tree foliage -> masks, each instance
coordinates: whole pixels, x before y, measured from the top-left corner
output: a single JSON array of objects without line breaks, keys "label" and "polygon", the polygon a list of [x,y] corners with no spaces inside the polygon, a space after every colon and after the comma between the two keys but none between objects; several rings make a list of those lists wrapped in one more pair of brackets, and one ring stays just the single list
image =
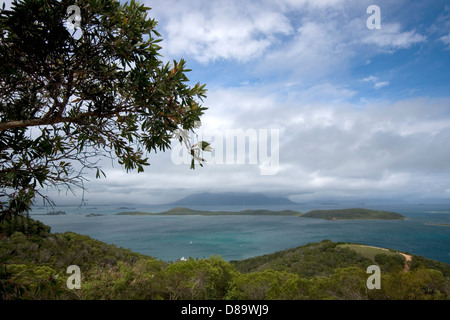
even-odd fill
[{"label": "tree foliage", "polygon": [[238,300],[257,300],[280,299],[295,299],[299,297],[299,290],[298,286],[299,278],[296,274],[289,273],[285,271],[277,271],[270,269],[266,269],[266,270],[258,272],[243,274],[237,274],[230,287],[231,287],[227,295],[227,299]]},{"label": "tree foliage", "polygon": [[383,267],[381,270],[383,272],[399,271],[403,270],[405,265],[406,261],[405,257],[401,255],[376,254],[375,257],[375,262]]},{"label": "tree foliage", "polygon": [[309,244],[307,245],[253,258],[232,262],[238,270],[245,273],[263,270],[267,268],[295,273],[304,278],[309,278],[317,276],[328,276],[332,274],[336,268],[344,268],[350,264],[361,268],[365,268],[374,263],[369,259],[365,258],[356,252],[347,248],[342,248],[335,243],[329,240],[323,240],[322,242]]},{"label": "tree foliage", "polygon": [[[133,0],[122,5],[116,0],[21,0],[13,2],[11,10],[0,10],[0,219],[28,211],[36,194],[51,202],[40,190],[44,187],[83,187],[86,169],[97,169],[97,178],[104,174],[98,162],[100,157],[106,156],[114,158],[127,170],[143,171],[144,166],[149,165],[147,153],[163,151],[170,148],[173,134],[182,129],[186,132],[194,129],[205,109],[201,104],[206,92],[204,84],[189,85],[185,60],[163,63],[159,51],[160,34],[156,31],[157,21],[147,17],[149,9]],[[69,16],[66,9],[73,4],[80,8],[82,36],[77,40],[66,26]],[[196,155],[199,148],[204,150],[208,144],[200,143],[192,146],[191,155]],[[178,135],[181,143],[185,137]]]}]

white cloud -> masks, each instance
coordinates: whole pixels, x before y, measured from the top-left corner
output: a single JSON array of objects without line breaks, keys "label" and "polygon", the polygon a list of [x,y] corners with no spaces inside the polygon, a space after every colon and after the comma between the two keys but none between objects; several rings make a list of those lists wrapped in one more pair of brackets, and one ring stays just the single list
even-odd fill
[{"label": "white cloud", "polygon": [[362,43],[373,44],[380,48],[384,50],[389,51],[408,48],[416,44],[421,43],[426,41],[426,36],[419,34],[414,30],[401,32],[401,25],[398,23],[383,23],[380,30],[372,30],[369,32],[367,32],[362,40]]},{"label": "white cloud", "polygon": [[338,72],[346,68],[351,57],[356,53],[348,47],[345,39],[347,35],[340,31],[340,22],[331,20],[321,21],[306,21],[298,28],[293,36],[280,48],[274,47],[262,60],[258,68],[267,74],[274,73],[285,73],[304,83],[308,83],[313,82],[330,74]]},{"label": "white cloud", "polygon": [[446,45],[448,50],[450,50],[450,32],[449,34],[441,37],[440,40]]},{"label": "white cloud", "polygon": [[[229,98],[223,102],[218,95],[214,100],[215,110],[226,123],[234,124],[238,123],[244,129],[266,124],[279,126],[283,133],[280,137],[280,173],[265,182],[259,175],[259,172],[250,166],[240,168],[213,166],[212,169],[235,174],[232,180],[237,186],[257,185],[260,190],[277,186],[281,189],[301,192],[339,189],[344,191],[355,192],[360,188],[366,190],[397,191],[421,189],[419,178],[431,174],[439,174],[450,169],[450,100],[420,99],[411,99],[394,103],[390,102],[368,105],[364,109],[352,104],[313,103],[305,104],[293,96],[292,100],[282,103],[273,96],[267,96],[262,88],[258,93],[254,92],[245,99],[245,91],[223,91],[220,96]],[[242,112],[225,114],[220,111],[229,107],[231,100],[234,108]],[[256,112],[251,107],[254,100],[254,108],[258,108],[258,101],[265,101],[264,111]],[[308,92],[300,94],[306,98]],[[429,105],[434,105],[431,111]]]},{"label": "white cloud", "polygon": [[377,89],[387,86],[390,84],[389,81],[380,81],[382,82],[377,82],[374,84],[374,88]]},{"label": "white cloud", "polygon": [[289,8],[297,8],[307,6],[311,8],[316,8],[323,9],[327,7],[332,7],[336,8],[336,7],[344,2],[343,0],[283,0],[279,1],[282,5],[289,6]]},{"label": "white cloud", "polygon": [[289,34],[292,30],[289,21],[283,14],[273,11],[266,7],[256,4],[244,3],[236,1],[196,1],[190,2],[166,1],[156,5],[155,11],[158,17],[163,19],[165,28],[165,49],[171,56],[187,55],[195,57],[198,61],[205,63],[221,59],[230,59],[244,62],[261,55],[264,51],[276,42],[275,36]]},{"label": "white cloud", "polygon": [[364,82],[370,82],[374,84],[374,88],[377,89],[379,89],[383,87],[389,86],[390,82],[388,81],[379,81],[378,82],[379,78],[371,75],[372,76],[367,77],[361,80]]},{"label": "white cloud", "polygon": [[[228,1],[214,0],[179,1],[169,0],[161,2],[149,4],[156,19],[161,21],[160,30],[163,34],[164,55],[175,58],[184,57],[206,64],[219,61],[236,61],[244,64],[251,74],[261,76],[281,76],[303,84],[309,84],[332,74],[338,74],[346,69],[355,60],[362,59],[361,63],[370,60],[371,56],[383,52],[393,52],[425,41],[426,37],[413,30],[403,30],[400,23],[382,23],[382,30],[368,30],[366,26],[366,7],[373,3],[369,1],[315,0],[293,0],[246,2],[234,0]],[[381,81],[375,88],[387,86],[389,82]],[[401,2],[389,6],[400,6]],[[359,54],[364,50],[364,57]]]},{"label": "white cloud", "polygon": [[[275,46],[270,48],[260,63],[260,69],[265,70],[266,74],[275,73],[286,73],[304,81],[305,83],[343,72],[350,66],[358,63],[362,65],[370,61],[371,57],[383,53],[392,53],[398,50],[410,48],[414,45],[426,42],[427,38],[414,30],[403,30],[401,23],[383,23],[380,30],[367,30],[365,18],[355,7],[362,9],[363,3],[337,2],[339,5],[327,7],[326,9],[314,10],[310,7],[303,8],[296,22],[298,26],[295,31],[286,38],[283,45],[279,48]],[[390,83],[382,81],[375,87],[380,88]],[[292,25],[296,23],[291,19]]]},{"label": "white cloud", "polygon": [[362,79],[362,81],[367,82],[377,81],[378,79],[378,78],[371,75],[372,76],[370,76],[366,78]]}]

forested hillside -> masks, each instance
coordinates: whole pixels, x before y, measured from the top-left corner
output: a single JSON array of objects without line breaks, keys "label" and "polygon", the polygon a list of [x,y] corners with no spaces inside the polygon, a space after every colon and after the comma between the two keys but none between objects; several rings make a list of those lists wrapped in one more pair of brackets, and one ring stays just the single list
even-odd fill
[{"label": "forested hillside", "polygon": [[[450,265],[414,255],[407,272],[404,268],[405,261],[399,254],[378,254],[370,258],[343,245],[328,240],[245,260],[228,262],[217,256],[208,259],[167,262],[98,241],[86,236],[73,233],[51,233],[49,227],[30,219],[17,218],[11,223],[3,222],[0,226],[0,299],[219,299],[450,299]],[[369,290],[366,285],[367,277],[366,268],[373,263],[381,267],[381,289]],[[66,282],[69,276],[66,272],[68,265],[78,265],[81,271],[81,289],[67,289]]]}]

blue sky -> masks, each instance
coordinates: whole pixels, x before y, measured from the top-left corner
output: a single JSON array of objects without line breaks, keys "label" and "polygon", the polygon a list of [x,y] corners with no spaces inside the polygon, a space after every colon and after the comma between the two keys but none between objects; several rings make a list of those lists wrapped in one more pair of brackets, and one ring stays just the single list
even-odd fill
[{"label": "blue sky", "polygon": [[[127,173],[118,165],[111,166],[109,161],[103,161],[107,179],[96,180],[92,172],[86,186],[89,192],[86,196],[92,204],[112,201],[151,204],[168,202],[193,193],[209,191],[246,191],[285,195],[298,202],[347,199],[397,199],[418,203],[431,199],[450,201],[450,2],[443,0],[414,1],[406,0],[262,0],[258,1],[216,0],[177,0],[143,1],[151,9],[149,15],[159,21],[158,30],[162,35],[163,61],[185,59],[192,70],[188,75],[192,82],[206,83],[208,95],[203,104],[209,108],[202,120],[202,132],[218,137],[231,129],[244,130],[279,129],[279,166],[275,175],[261,175],[260,164],[208,164],[193,171],[186,165],[177,165],[172,161],[171,152],[150,154],[151,165],[143,174]],[[381,8],[381,29],[368,30],[366,23],[370,15],[366,11],[371,4]],[[55,196],[57,202],[80,201],[81,192],[74,197],[61,194]]]},{"label": "blue sky", "polygon": [[[222,1],[211,1],[206,9],[196,11],[187,9],[192,2],[174,1],[173,6],[180,6],[185,14],[202,17],[203,23],[191,28],[217,28],[217,38],[209,42],[204,38],[197,38],[191,34],[184,34],[183,22],[179,22],[179,29],[165,25],[181,19],[166,17],[162,12],[160,22],[164,38],[176,42],[183,37],[198,41],[198,45],[190,43],[192,48],[183,48],[170,44],[169,56],[184,56],[194,71],[191,76],[213,87],[236,87],[245,84],[278,84],[282,82],[300,82],[299,89],[326,82],[341,87],[356,90],[352,102],[358,103],[360,98],[401,98],[426,95],[437,96],[448,96],[450,63],[448,63],[450,44],[442,39],[449,34],[450,3],[443,1],[378,1],[382,14],[382,30],[368,30],[365,23],[369,16],[364,9],[375,1],[332,1],[315,10],[310,8],[305,0],[306,5],[290,8],[285,11],[273,12],[275,2],[263,2],[257,8],[262,11],[266,10],[271,14],[278,14],[284,18],[281,22],[274,19],[273,24],[286,24],[271,34],[264,34],[249,22],[247,33],[255,32],[247,38],[237,39],[236,43],[245,46],[245,40],[257,47],[256,42],[266,40],[268,44],[261,44],[262,50],[247,50],[236,46],[236,52],[229,52],[233,42],[221,41],[221,31],[225,34],[222,39],[233,38],[233,34],[227,35],[227,23],[233,24],[233,20],[214,23],[212,12],[219,13],[214,4]],[[219,4],[223,13],[244,10],[249,2],[239,2],[227,1],[236,9],[228,9]],[[301,53],[302,32],[307,45],[317,46],[308,52]],[[305,73],[300,57],[295,57],[296,51],[312,65]],[[160,5],[156,2],[150,2],[157,13],[172,5]],[[240,21],[259,18],[243,13]],[[324,55],[325,65],[321,66],[316,55]],[[206,48],[198,57],[196,46]],[[375,77],[374,81],[360,82],[370,77]],[[269,60],[273,67],[262,65]],[[335,12],[336,18],[326,18]],[[360,10],[356,13],[355,2]],[[286,57],[288,61],[277,60]],[[354,15],[345,17],[346,13]],[[302,24],[303,19],[309,21]],[[347,13],[348,7],[353,8]],[[352,22],[355,18],[359,23]]]}]

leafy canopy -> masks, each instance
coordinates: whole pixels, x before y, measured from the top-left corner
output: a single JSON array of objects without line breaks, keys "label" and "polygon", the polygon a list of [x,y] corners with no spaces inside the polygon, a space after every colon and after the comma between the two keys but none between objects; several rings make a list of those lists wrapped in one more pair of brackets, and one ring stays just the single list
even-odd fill
[{"label": "leafy canopy", "polygon": [[[140,173],[148,164],[147,153],[170,149],[172,138],[177,130],[192,131],[206,108],[201,105],[206,92],[205,85],[189,85],[185,60],[163,63],[160,59],[160,35],[155,29],[157,22],[146,15],[150,9],[134,1],[122,5],[115,0],[21,0],[13,2],[11,10],[0,9],[0,219],[28,211],[36,195],[51,203],[53,202],[40,191],[44,187],[83,187],[85,169],[95,169],[98,177],[104,174],[97,162],[102,156],[115,157],[127,171],[136,169]],[[73,4],[80,8],[82,36],[77,39],[66,23],[71,15],[66,9]],[[191,147],[193,169],[195,159],[202,163],[197,151],[206,148],[207,144],[202,142]],[[185,136],[177,135],[180,142],[186,143]]]}]

